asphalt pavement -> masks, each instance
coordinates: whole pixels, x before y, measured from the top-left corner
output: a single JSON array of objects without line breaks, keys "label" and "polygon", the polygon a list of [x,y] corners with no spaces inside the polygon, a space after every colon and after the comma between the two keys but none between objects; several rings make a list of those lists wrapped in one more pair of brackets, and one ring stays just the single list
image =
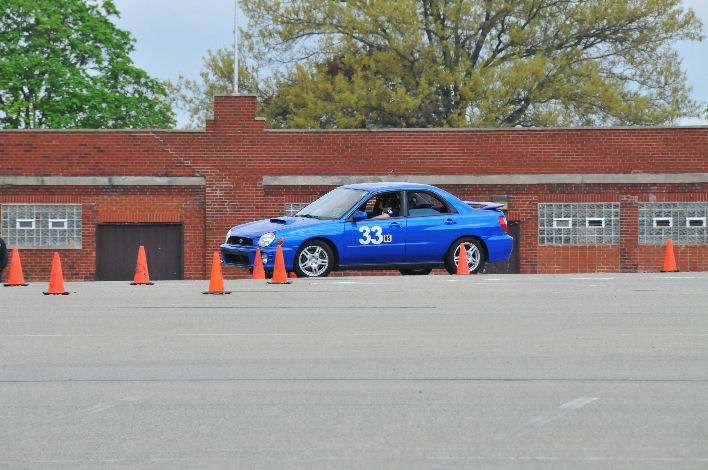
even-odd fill
[{"label": "asphalt pavement", "polygon": [[209,281],[158,281],[152,286],[130,286],[128,282],[65,283],[69,296],[43,296],[47,283],[0,289],[0,468],[151,468],[160,469],[227,468],[323,469],[334,468],[391,469],[545,468],[560,469],[708,469],[708,273],[624,274],[343,277],[314,280],[295,279],[286,286],[250,280],[225,281],[229,295],[202,295]]}]

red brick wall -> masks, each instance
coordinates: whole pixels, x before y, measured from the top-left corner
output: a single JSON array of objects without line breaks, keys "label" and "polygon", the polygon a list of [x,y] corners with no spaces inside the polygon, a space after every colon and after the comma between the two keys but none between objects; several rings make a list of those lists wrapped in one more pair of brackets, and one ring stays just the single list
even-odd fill
[{"label": "red brick wall", "polygon": [[[203,188],[171,187],[110,187],[45,187],[3,187],[1,203],[82,204],[82,249],[20,249],[20,257],[25,280],[48,281],[51,268],[53,252],[58,250],[61,258],[63,275],[66,280],[95,280],[96,256],[96,224],[110,222],[180,222],[184,224],[185,250],[185,278],[204,278],[207,274],[201,257],[205,249],[204,241],[205,233],[203,226],[204,214],[204,199]],[[10,275],[8,267],[4,280]]]},{"label": "red brick wall", "polygon": [[[205,176],[207,187],[174,186],[155,189],[114,187],[30,187],[0,186],[0,201],[47,202],[53,198],[66,197],[84,204],[84,249],[66,253],[68,279],[92,279],[95,260],[92,227],[102,219],[139,222],[148,217],[160,217],[185,223],[185,277],[207,278],[213,250],[218,248],[230,226],[258,218],[282,214],[286,202],[308,202],[332,187],[263,186],[264,175],[386,175],[396,181],[400,175],[446,175],[708,173],[708,127],[678,128],[569,129],[378,130],[288,131],[264,130],[264,121],[258,118],[255,96],[222,96],[215,99],[215,117],[203,131],[102,130],[98,131],[0,131],[0,175],[129,176]],[[528,273],[656,270],[649,248],[637,245],[636,204],[643,201],[708,200],[708,184],[592,185],[519,185],[449,186],[444,188],[462,198],[485,200],[496,194],[507,194],[509,201],[508,219],[521,221],[521,272]],[[619,247],[539,247],[537,241],[537,203],[538,202],[618,202],[622,203],[622,228]],[[688,269],[708,270],[705,247],[677,249],[677,262]],[[39,272],[43,250],[32,250],[27,262],[32,277],[45,275]],[[225,269],[225,277],[244,276],[243,270]],[[142,209],[147,204],[161,207],[161,215]]]},{"label": "red brick wall", "polygon": [[[47,176],[51,175],[74,176],[96,175],[107,176],[117,175],[196,176],[196,171],[184,158],[165,146],[156,132],[148,130],[53,131],[49,130],[37,131],[15,130],[17,131],[0,131],[0,153],[2,164],[1,175],[14,175]],[[194,139],[194,134],[185,133]]]},{"label": "red brick wall", "polygon": [[618,245],[579,246],[566,246],[546,245],[538,247],[537,256],[537,272],[550,273],[617,272],[619,264],[620,250]]},{"label": "red brick wall", "polygon": [[[678,270],[683,272],[688,271],[708,271],[708,245],[687,245],[673,244],[674,256]],[[643,272],[655,272],[660,271],[663,267],[665,259],[667,246],[645,245],[639,245],[637,252],[637,261],[638,271]]]}]

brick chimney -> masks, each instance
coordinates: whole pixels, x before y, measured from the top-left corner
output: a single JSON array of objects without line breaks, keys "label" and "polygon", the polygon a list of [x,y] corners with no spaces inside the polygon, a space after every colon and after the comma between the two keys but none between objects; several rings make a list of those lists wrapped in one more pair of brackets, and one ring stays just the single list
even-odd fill
[{"label": "brick chimney", "polygon": [[256,117],[257,109],[257,95],[241,94],[233,95],[214,95],[214,118],[206,121],[206,127],[207,131],[219,129],[224,129],[263,130],[265,123],[265,118]]}]

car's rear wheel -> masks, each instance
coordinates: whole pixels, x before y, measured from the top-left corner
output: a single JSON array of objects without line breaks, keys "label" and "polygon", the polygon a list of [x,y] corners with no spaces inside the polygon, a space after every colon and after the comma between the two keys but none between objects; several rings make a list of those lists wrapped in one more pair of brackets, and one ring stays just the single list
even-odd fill
[{"label": "car's rear wheel", "polygon": [[319,240],[313,240],[305,243],[300,247],[296,253],[294,265],[293,269],[298,277],[325,277],[332,271],[334,264],[334,255],[329,245]]},{"label": "car's rear wheel", "polygon": [[403,275],[427,275],[433,270],[429,268],[401,268],[403,269],[399,269],[400,273]]},{"label": "car's rear wheel", "polygon": [[485,264],[485,252],[480,241],[472,237],[462,237],[454,242],[449,248],[446,254],[444,262],[446,270],[451,274],[457,274],[458,259],[460,252],[460,245],[464,242],[470,274],[478,273]]}]

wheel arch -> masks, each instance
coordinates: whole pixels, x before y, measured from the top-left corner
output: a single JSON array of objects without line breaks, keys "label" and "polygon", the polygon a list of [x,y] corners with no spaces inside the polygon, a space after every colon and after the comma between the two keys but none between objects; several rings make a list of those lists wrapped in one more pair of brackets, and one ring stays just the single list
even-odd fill
[{"label": "wheel arch", "polygon": [[[489,258],[489,253],[487,245],[483,238],[478,235],[474,234],[466,234],[458,237],[452,243],[448,248],[448,250],[454,246],[459,245],[461,239],[466,238],[471,238],[475,239],[480,242],[480,244],[483,250],[484,260],[487,263]],[[448,251],[447,250],[443,256],[443,262]]]},{"label": "wheel arch", "polygon": [[[302,241],[295,251],[296,254],[303,246],[309,242],[314,241],[319,241],[327,244],[332,251],[334,257],[332,270],[336,270],[339,265],[339,253],[337,248],[334,242],[328,238],[320,236],[316,236],[309,238]],[[293,263],[297,262],[297,260],[293,258]]]}]

